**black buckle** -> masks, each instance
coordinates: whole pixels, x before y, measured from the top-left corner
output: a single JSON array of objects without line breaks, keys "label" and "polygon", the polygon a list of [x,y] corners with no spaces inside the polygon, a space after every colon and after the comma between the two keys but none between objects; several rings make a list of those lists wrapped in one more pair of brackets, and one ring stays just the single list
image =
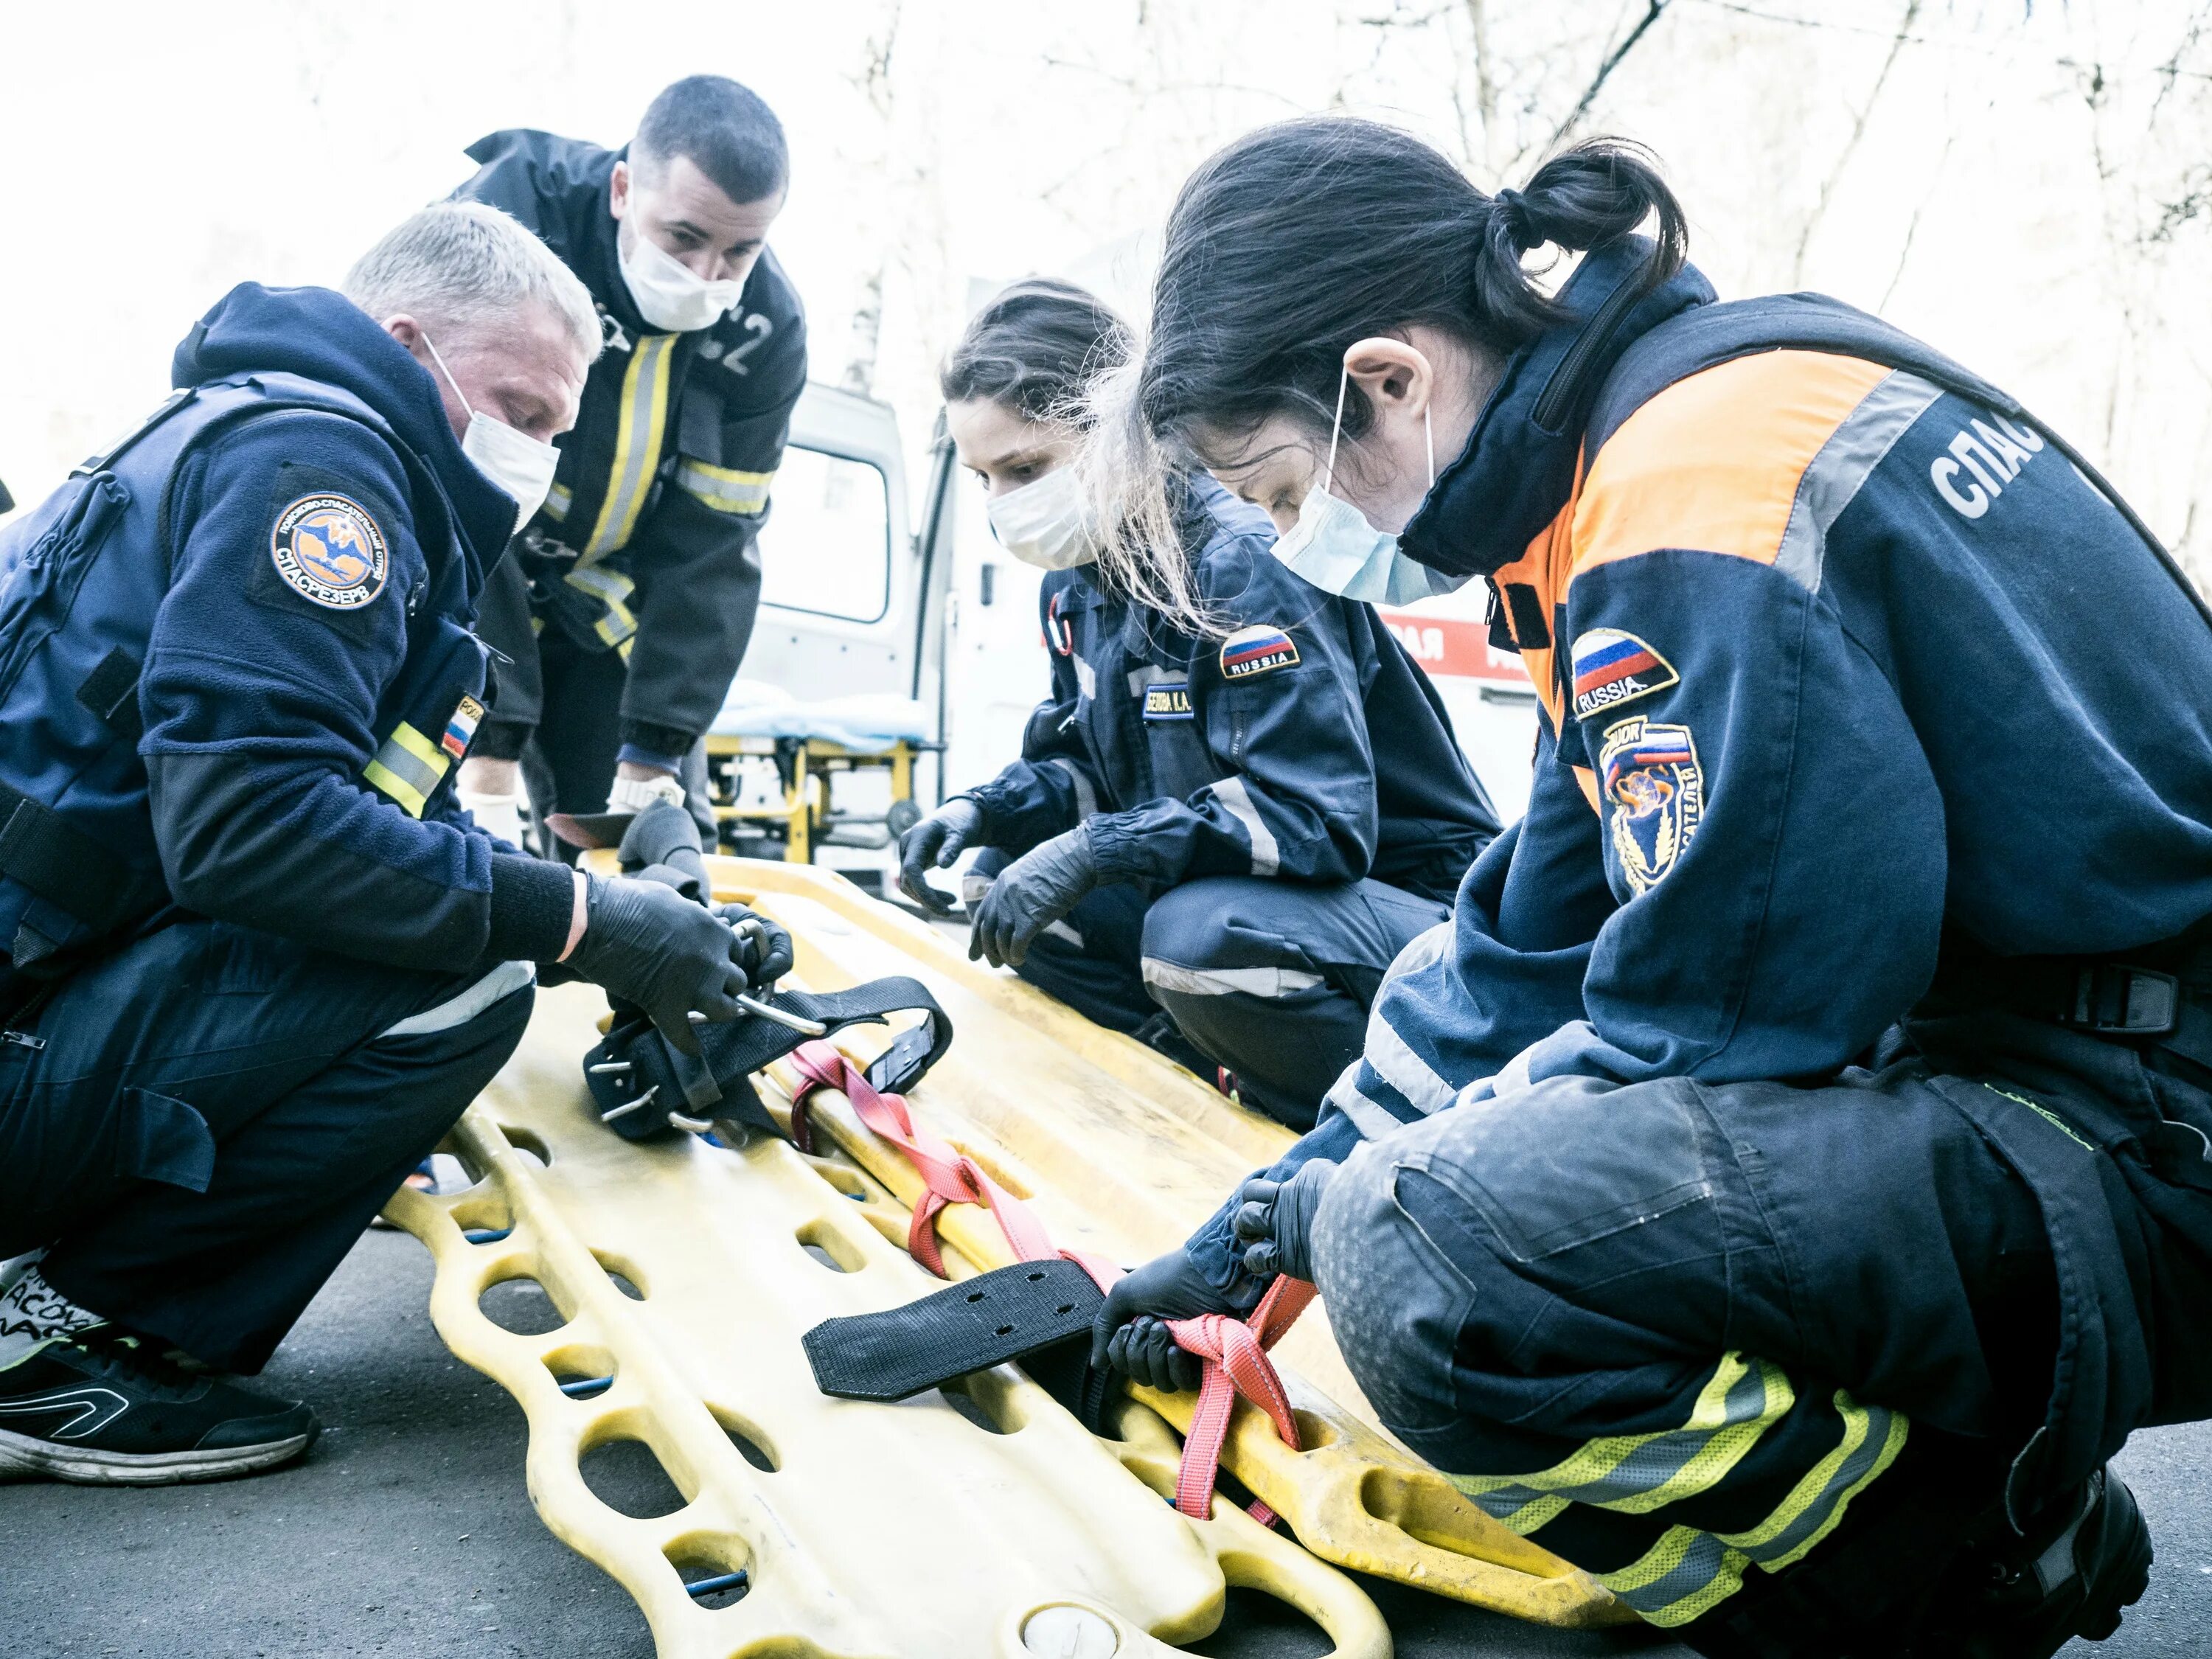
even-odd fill
[{"label": "black buckle", "polygon": [[2135,1037],[2153,1037],[2169,1035],[2176,1029],[2180,1008],[2179,982],[2174,975],[2156,970],[2101,963],[2081,969],[2075,975],[2070,1006],[2060,1014],[2060,1024],[2096,1033]]}]

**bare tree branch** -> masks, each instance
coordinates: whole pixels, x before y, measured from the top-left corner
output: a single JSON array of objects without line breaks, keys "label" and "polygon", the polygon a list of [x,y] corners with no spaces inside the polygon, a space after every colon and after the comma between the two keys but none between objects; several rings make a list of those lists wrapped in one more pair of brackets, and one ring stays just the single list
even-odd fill
[{"label": "bare tree branch", "polygon": [[1870,116],[1909,39],[1923,0],[1909,0],[1890,47],[1850,134],[1822,187],[1815,204],[1802,226],[1793,259],[1791,282],[1793,288],[1802,285],[1810,242],[1864,135]]},{"label": "bare tree branch", "polygon": [[1664,13],[1672,0],[1646,0],[1646,12],[1624,39],[1601,62],[1595,74],[1568,115],[1557,126],[1545,148],[1547,151],[1556,147],[1586,114],[1609,77]]}]

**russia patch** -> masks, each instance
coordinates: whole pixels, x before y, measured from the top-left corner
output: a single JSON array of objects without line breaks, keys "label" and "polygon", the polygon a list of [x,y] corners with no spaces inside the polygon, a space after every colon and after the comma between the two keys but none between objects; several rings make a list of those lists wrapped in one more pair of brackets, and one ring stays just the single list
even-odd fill
[{"label": "russia patch", "polygon": [[1193,720],[1194,714],[1187,681],[1159,681],[1148,685],[1144,691],[1143,718],[1148,723]]},{"label": "russia patch", "polygon": [[1578,636],[1571,646],[1573,713],[1579,720],[1679,683],[1679,677],[1670,664],[1649,645],[1633,635],[1608,629],[1595,629]]},{"label": "russia patch", "polygon": [[1652,724],[1633,716],[1607,729],[1598,766],[1611,840],[1626,878],[1636,896],[1646,892],[1674,867],[1693,838],[1703,812],[1703,781],[1692,734],[1687,726]]},{"label": "russia patch", "polygon": [[334,610],[356,611],[379,597],[389,572],[386,539],[372,514],[349,497],[333,493],[315,493],[296,499],[278,514],[271,536],[271,556],[277,572],[288,586],[314,604]]},{"label": "russia patch", "polygon": [[1301,660],[1295,642],[1284,631],[1264,625],[1239,629],[1223,641],[1218,655],[1219,672],[1225,680],[1243,679],[1296,665]]},{"label": "russia patch", "polygon": [[484,712],[483,705],[471,696],[463,695],[441,738],[441,747],[457,761],[464,758]]}]

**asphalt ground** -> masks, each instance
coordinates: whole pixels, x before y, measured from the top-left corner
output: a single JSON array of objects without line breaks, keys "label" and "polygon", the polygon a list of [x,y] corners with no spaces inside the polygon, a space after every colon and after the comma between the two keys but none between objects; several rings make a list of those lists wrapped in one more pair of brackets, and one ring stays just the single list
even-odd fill
[{"label": "asphalt ground", "polygon": [[[9,1659],[117,1656],[117,1659],[471,1659],[500,1655],[548,1659],[653,1659],[644,1620],[617,1583],[557,1541],[538,1520],[523,1488],[524,1418],[503,1392],[446,1352],[428,1318],[428,1255],[404,1234],[368,1234],[277,1354],[263,1382],[275,1392],[311,1399],[327,1426],[301,1466],[243,1481],[137,1490],[32,1485],[0,1486],[0,1655]],[[2212,1431],[2196,1426],[2142,1435],[2121,1461],[2158,1534],[2160,1558],[2149,1593],[2112,1642],[2067,1650],[2112,1659],[2212,1653]],[[1389,1585],[1368,1583],[1395,1630],[1401,1659],[1681,1656],[1686,1649],[1649,1636],[1547,1632]],[[1327,1651],[1318,1632],[1265,1597],[1237,1593],[1218,1634],[1193,1650],[1218,1659],[1301,1659]],[[647,1461],[592,1473],[596,1490],[619,1507],[651,1514],[665,1477]]]}]

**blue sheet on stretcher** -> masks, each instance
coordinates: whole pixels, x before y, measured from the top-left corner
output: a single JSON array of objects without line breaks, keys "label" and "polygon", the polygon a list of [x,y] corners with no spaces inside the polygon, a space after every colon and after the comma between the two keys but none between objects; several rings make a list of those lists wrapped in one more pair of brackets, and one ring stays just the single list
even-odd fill
[{"label": "blue sheet on stretcher", "polygon": [[857,752],[881,752],[900,740],[922,742],[930,737],[930,714],[920,701],[884,694],[866,694],[816,701],[799,701],[781,687],[741,678],[735,681],[710,731],[715,736],[811,738],[833,742]]}]

